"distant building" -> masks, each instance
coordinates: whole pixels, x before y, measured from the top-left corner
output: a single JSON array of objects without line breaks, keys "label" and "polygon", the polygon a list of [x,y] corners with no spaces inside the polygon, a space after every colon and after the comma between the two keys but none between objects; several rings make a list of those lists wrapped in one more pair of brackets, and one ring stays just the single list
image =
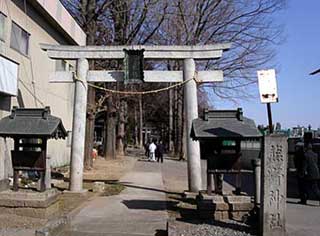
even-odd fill
[{"label": "distant building", "polygon": [[301,126],[297,125],[299,126],[293,127],[290,129],[290,133],[289,136],[292,137],[303,137],[306,130],[306,128],[302,126]]},{"label": "distant building", "polygon": [[[86,41],[86,36],[80,27],[58,0],[0,0],[0,119],[5,116],[9,115],[10,111],[13,106],[24,107],[28,108],[50,106],[52,114],[61,118],[67,130],[71,130],[72,126],[73,100],[73,96],[74,84],[55,84],[49,83],[50,74],[56,70],[72,70],[74,65],[70,65],[64,61],[55,61],[48,58],[46,52],[42,51],[39,44],[44,43],[58,45],[85,45]],[[69,164],[70,148],[65,140],[48,143],[48,156],[51,157],[51,161],[54,166]],[[10,163],[10,151],[12,148],[12,141],[8,140],[0,139],[0,181],[6,174],[7,168]]]}]

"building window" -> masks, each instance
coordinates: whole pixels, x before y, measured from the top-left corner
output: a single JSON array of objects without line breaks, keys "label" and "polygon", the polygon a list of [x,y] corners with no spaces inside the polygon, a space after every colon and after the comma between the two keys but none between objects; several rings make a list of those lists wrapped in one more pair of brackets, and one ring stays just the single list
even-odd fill
[{"label": "building window", "polygon": [[66,71],[66,64],[65,60],[57,60],[55,61],[56,67],[56,71]]},{"label": "building window", "polygon": [[4,40],[3,41],[5,40],[5,34],[6,26],[5,28],[6,24],[5,25],[6,21],[6,17],[1,11],[0,14],[0,40]]},{"label": "building window", "polygon": [[75,70],[74,71],[74,66],[73,62],[64,60],[55,60],[55,70],[58,71],[70,71],[74,72]]},{"label": "building window", "polygon": [[23,29],[15,23],[13,21],[12,23],[11,39],[10,44],[11,48],[15,49],[16,50],[25,55],[28,55],[29,53],[29,42],[30,34]]}]

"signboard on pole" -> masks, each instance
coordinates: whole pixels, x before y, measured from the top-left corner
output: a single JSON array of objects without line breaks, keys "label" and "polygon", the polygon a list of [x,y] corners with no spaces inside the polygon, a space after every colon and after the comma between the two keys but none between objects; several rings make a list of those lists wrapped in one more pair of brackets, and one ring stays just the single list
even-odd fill
[{"label": "signboard on pole", "polygon": [[257,71],[259,88],[260,96],[261,103],[276,103],[278,102],[278,98],[277,85],[275,71],[274,69],[271,69],[267,70],[263,70]]}]

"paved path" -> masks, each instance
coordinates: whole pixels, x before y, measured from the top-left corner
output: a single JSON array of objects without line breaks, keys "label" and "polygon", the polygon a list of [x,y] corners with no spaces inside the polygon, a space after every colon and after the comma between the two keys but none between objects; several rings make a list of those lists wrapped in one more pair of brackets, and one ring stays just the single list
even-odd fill
[{"label": "paved path", "polygon": [[166,209],[166,197],[163,184],[162,176],[159,163],[154,163],[138,161],[130,172],[119,180],[126,185],[126,189],[118,195],[107,197],[98,197],[93,200],[77,214],[71,223],[71,230],[64,235],[75,235],[80,236],[84,235],[93,236],[125,236],[147,236],[156,235],[158,236],[165,235],[166,227],[168,216]]},{"label": "paved path", "polygon": [[[90,202],[86,207],[81,210],[72,222],[72,231],[67,232],[66,236],[85,236],[83,235],[94,236],[110,235],[117,236],[139,236],[154,235],[159,236],[166,235],[166,224],[168,217],[166,210],[166,198],[164,190],[166,186],[166,191],[180,193],[187,188],[187,166],[186,162],[181,162],[166,160],[164,164],[146,162],[140,161],[136,162],[134,168],[119,181],[128,186],[120,195],[108,197],[99,197]],[[299,200],[293,197],[288,199],[287,208],[287,235],[292,236],[301,236],[303,235],[316,236],[320,235],[320,208],[315,201],[310,201],[308,206],[294,204]],[[250,185],[250,178],[247,176],[243,183],[247,189],[252,191]],[[227,190],[232,186],[228,183],[224,183]],[[204,173],[206,163],[202,162],[202,167]],[[204,183],[205,187],[205,179],[203,175]]]},{"label": "paved path", "polygon": [[308,201],[308,205],[304,205],[296,204],[300,199],[287,199],[287,232],[289,236],[306,236],[304,235],[313,236],[320,236],[320,209],[318,201]]}]

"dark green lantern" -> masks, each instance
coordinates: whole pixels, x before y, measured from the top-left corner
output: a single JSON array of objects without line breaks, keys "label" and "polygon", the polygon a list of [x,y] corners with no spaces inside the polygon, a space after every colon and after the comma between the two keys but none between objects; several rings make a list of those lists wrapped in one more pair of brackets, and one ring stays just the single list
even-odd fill
[{"label": "dark green lantern", "polygon": [[124,84],[141,83],[143,82],[144,78],[144,73],[143,69],[144,65],[144,57],[143,52],[144,54],[144,49],[138,50],[124,49],[125,54],[124,61]]}]

